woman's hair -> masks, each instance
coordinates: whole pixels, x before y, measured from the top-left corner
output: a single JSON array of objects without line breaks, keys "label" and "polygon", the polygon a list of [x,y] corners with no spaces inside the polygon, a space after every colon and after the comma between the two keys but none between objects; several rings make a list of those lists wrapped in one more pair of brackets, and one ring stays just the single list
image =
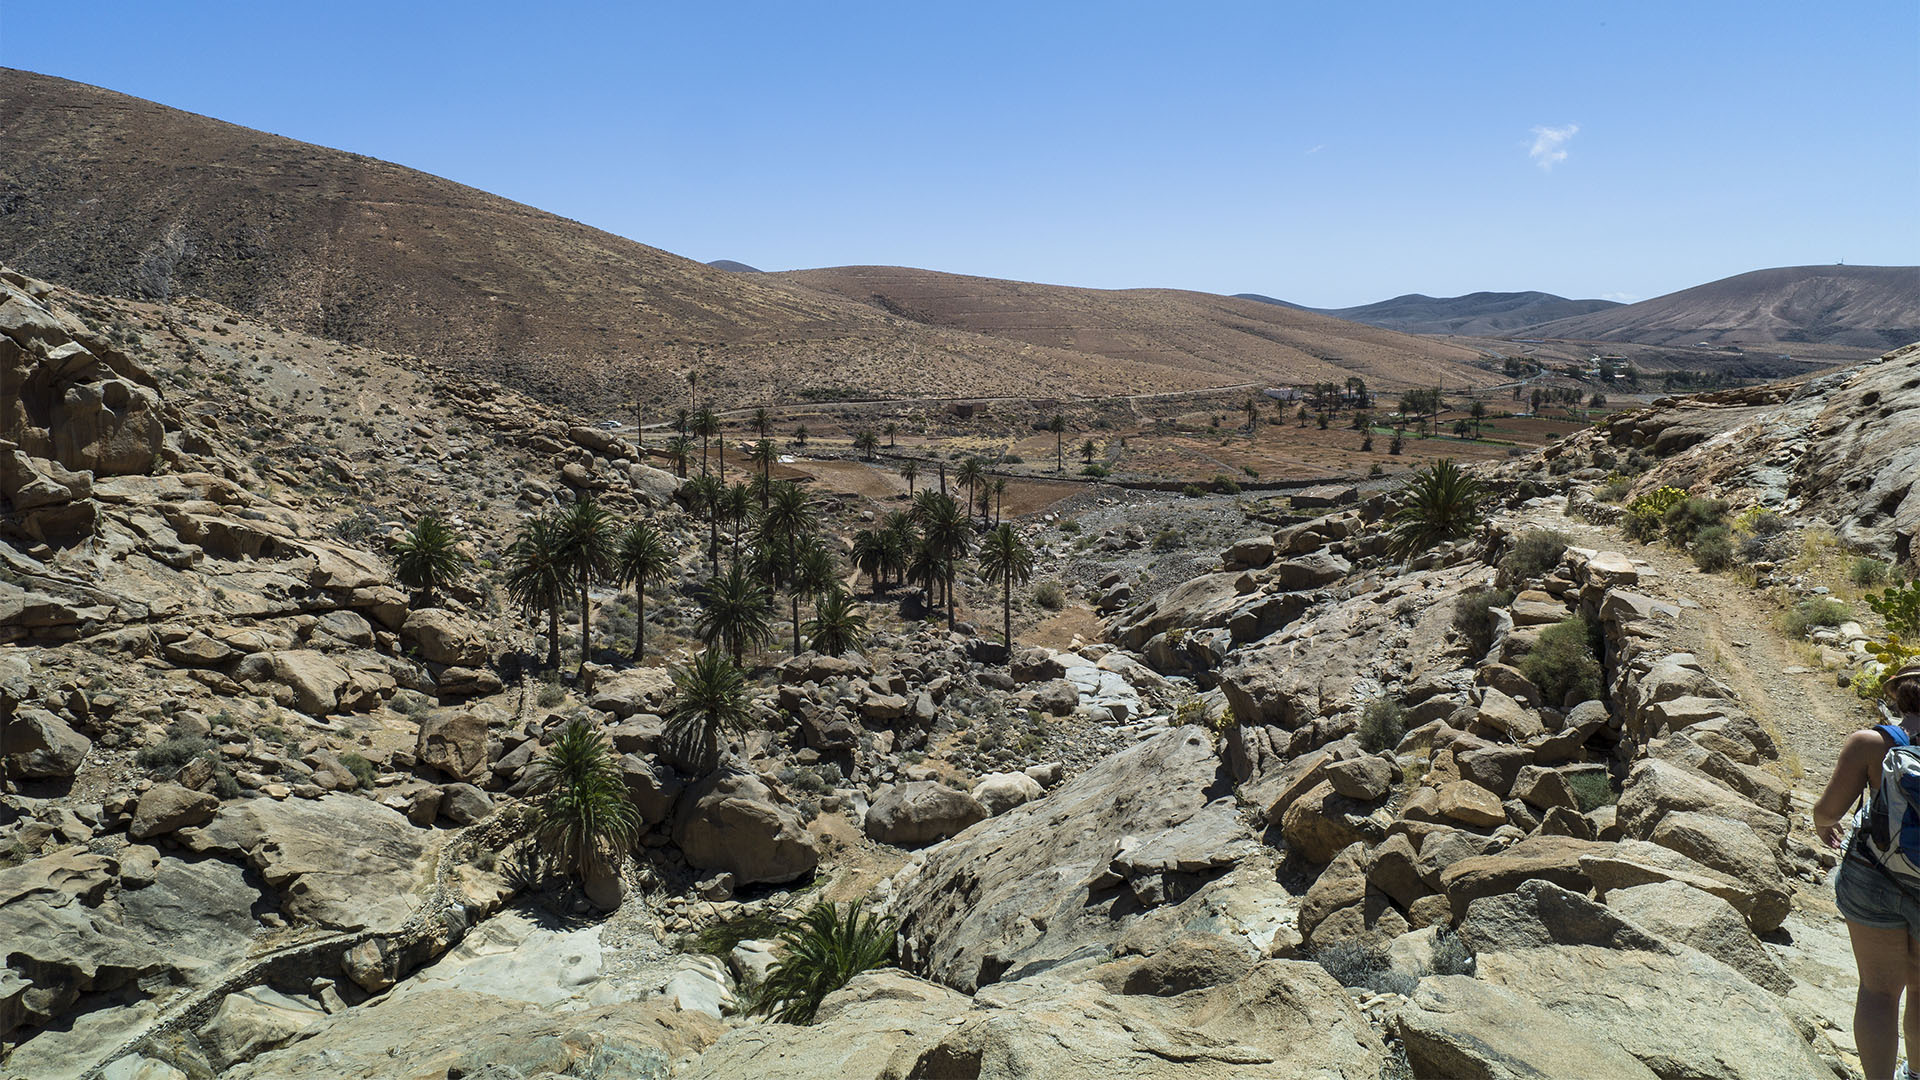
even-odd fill
[{"label": "woman's hair", "polygon": [[1891,697],[1895,707],[1906,713],[1920,713],[1920,679],[1908,678],[1898,683],[1892,688]]}]

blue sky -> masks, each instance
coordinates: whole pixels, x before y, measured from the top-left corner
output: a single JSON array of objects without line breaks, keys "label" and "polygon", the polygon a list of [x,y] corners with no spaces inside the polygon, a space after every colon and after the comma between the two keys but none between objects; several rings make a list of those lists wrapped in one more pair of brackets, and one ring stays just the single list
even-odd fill
[{"label": "blue sky", "polygon": [[875,262],[1096,287],[1164,286],[1266,294],[1323,307],[1362,303],[1406,292],[1539,289],[1577,297],[1643,298],[1747,270],[1800,263],[1920,263],[1920,5],[1912,0],[1742,3],[758,4],[103,3],[72,0],[0,9],[0,63],[89,82],[218,118],[423,169],[700,260],[733,258],[771,269]]}]

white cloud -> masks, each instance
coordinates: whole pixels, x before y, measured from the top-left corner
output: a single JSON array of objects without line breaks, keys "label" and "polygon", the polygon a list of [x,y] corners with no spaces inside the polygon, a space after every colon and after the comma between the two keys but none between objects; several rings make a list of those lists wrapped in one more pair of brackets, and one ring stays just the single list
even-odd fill
[{"label": "white cloud", "polygon": [[1308,155],[1310,155],[1319,153],[1324,149],[1326,144],[1319,144],[1303,152]]},{"label": "white cloud", "polygon": [[1568,157],[1566,146],[1579,129],[1578,124],[1569,124],[1558,127],[1533,127],[1532,132],[1534,139],[1529,151],[1530,157],[1544,170],[1548,170]]},{"label": "white cloud", "polygon": [[1622,303],[1633,303],[1643,298],[1639,295],[1621,292],[1608,292],[1600,294],[1597,298]]}]

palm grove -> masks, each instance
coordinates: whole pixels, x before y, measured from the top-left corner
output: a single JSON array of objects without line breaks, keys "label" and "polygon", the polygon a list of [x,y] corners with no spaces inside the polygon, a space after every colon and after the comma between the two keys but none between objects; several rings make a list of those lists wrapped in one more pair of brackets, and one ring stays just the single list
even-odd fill
[{"label": "palm grove", "polygon": [[[707,443],[718,431],[704,411],[688,418],[687,429],[702,439],[700,473],[682,483],[676,498],[706,534],[698,559],[705,577],[689,590],[699,605],[696,633],[705,648],[671,670],[673,689],[664,742],[671,765],[689,775],[703,775],[720,766],[724,733],[747,726],[752,680],[748,657],[783,636],[795,656],[807,649],[836,656],[864,645],[869,625],[832,541],[821,529],[821,513],[804,487],[770,477],[776,456],[764,435],[748,454],[755,470],[745,479],[726,485],[723,465],[707,468]],[[568,507],[527,520],[508,548],[503,566],[505,592],[523,615],[540,626],[546,639],[546,667],[561,667],[561,620],[577,614],[580,671],[593,655],[592,587],[610,585],[633,590],[636,615],[630,663],[646,657],[648,600],[680,579],[680,553],[672,532],[648,515],[624,523],[588,493]],[[929,613],[955,625],[957,571],[978,547],[980,572],[1000,595],[1005,643],[1011,653],[1013,589],[1031,578],[1034,556],[1021,534],[991,512],[1005,489],[974,462],[958,473],[962,496],[928,488],[912,493],[907,508],[889,513],[852,541],[852,570],[867,576],[874,598],[900,586],[920,587]],[[533,828],[541,850],[555,865],[585,880],[617,871],[620,856],[638,840],[640,824],[604,735],[577,719],[562,729],[540,762]],[[397,577],[422,600],[456,587],[472,567],[454,530],[439,516],[427,513],[393,546]],[[841,932],[879,933],[853,913],[815,912],[813,920]],[[666,451],[683,472],[693,450],[683,437]],[[902,470],[911,486],[917,471],[910,461]],[[792,1003],[770,1002],[776,1013]]]}]

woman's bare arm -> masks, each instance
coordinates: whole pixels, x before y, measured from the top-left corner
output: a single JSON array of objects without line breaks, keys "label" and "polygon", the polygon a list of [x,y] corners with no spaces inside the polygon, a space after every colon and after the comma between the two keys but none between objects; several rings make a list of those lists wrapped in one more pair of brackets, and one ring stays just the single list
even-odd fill
[{"label": "woman's bare arm", "polygon": [[1887,738],[1876,730],[1865,729],[1855,732],[1847,738],[1828,784],[1813,808],[1815,828],[1821,839],[1831,848],[1839,848],[1841,841],[1840,822],[1862,791],[1875,782],[1880,764],[1889,745]]}]

